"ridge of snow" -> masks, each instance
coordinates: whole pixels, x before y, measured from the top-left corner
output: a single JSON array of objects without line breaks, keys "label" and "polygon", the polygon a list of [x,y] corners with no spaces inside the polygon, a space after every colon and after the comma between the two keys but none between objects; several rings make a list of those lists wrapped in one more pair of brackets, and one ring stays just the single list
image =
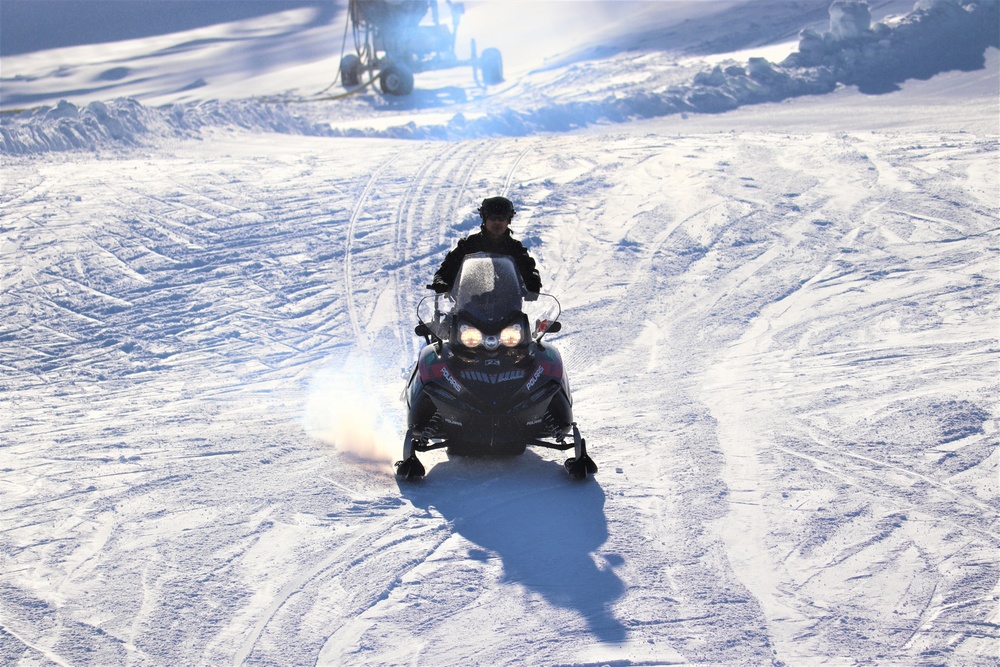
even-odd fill
[{"label": "ridge of snow", "polygon": [[54,107],[45,106],[25,112],[14,119],[6,119],[0,130],[0,153],[23,154],[80,149],[93,150],[110,145],[139,145],[152,139],[198,137],[209,128],[232,129],[302,135],[335,136],[328,126],[314,123],[290,113],[286,106],[248,101],[216,101],[193,105],[176,104],[163,108],[151,108],[130,97],[106,102],[94,101],[82,108],[64,100]]}]

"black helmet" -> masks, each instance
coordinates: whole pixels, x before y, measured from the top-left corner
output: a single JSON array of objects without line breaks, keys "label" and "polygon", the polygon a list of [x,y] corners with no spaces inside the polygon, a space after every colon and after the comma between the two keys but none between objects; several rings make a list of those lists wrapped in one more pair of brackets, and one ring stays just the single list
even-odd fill
[{"label": "black helmet", "polygon": [[513,204],[509,199],[501,196],[497,196],[484,199],[478,211],[483,220],[492,215],[498,215],[510,220],[516,213]]}]

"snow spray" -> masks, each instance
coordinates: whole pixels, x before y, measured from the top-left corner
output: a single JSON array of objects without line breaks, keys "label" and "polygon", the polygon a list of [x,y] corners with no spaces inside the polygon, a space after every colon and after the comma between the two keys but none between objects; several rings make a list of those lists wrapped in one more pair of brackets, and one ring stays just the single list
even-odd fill
[{"label": "snow spray", "polygon": [[368,462],[392,462],[400,452],[401,440],[387,419],[386,400],[380,400],[380,393],[364,364],[349,360],[341,369],[323,369],[313,380],[307,399],[304,420],[307,433],[343,453]]}]

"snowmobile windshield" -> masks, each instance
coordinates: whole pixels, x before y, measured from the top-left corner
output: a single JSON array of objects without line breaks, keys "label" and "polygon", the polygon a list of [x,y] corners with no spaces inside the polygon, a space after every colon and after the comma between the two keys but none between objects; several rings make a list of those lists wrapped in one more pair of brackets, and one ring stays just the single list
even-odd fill
[{"label": "snowmobile windshield", "polygon": [[523,286],[521,278],[512,257],[475,253],[465,258],[453,290],[451,294],[455,301],[457,311],[486,325],[492,324],[503,325],[512,314],[521,310]]}]

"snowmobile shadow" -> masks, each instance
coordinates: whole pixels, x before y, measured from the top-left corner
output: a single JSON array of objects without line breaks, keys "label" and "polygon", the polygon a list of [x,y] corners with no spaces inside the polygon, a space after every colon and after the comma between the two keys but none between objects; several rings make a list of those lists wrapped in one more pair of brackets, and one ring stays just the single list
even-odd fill
[{"label": "snowmobile shadow", "polygon": [[470,549],[469,559],[484,560],[495,554],[502,560],[505,581],[520,584],[556,606],[576,611],[585,619],[589,629],[600,641],[610,643],[625,641],[626,627],[611,613],[611,606],[624,593],[624,586],[611,567],[622,561],[615,555],[592,556],[608,539],[608,528],[604,511],[605,493],[595,478],[580,483],[569,479],[560,462],[544,460],[531,450],[520,457],[493,459],[453,459],[429,467],[427,478],[419,483],[399,482],[400,492],[417,507],[438,512],[453,525],[457,533],[482,549]]}]

